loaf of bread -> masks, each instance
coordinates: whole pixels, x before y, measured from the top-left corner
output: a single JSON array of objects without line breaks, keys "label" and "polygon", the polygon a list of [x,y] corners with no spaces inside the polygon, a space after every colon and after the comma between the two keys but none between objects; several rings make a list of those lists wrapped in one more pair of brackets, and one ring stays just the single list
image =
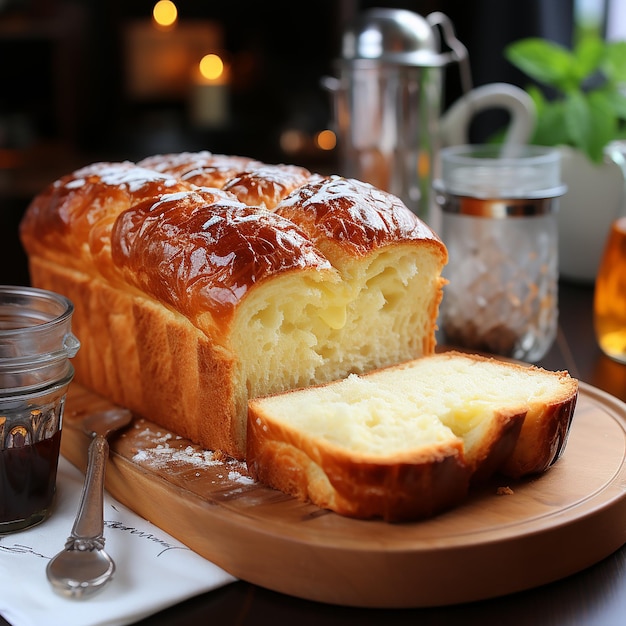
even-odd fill
[{"label": "loaf of bread", "polygon": [[237,458],[245,457],[247,405],[250,398],[339,379],[353,373],[359,374],[434,352],[436,320],[444,282],[440,274],[448,256],[440,239],[395,197],[356,180],[314,174],[301,167],[263,164],[251,159],[200,152],[149,157],[140,163],[94,163],[57,180],[33,199],[20,226],[21,239],[28,256],[32,285],[65,294],[75,305],[73,328],[82,345],[75,359],[76,381],[142,416],[209,449],[220,450]]},{"label": "loaf of bread", "polygon": [[472,484],[484,481],[497,472],[514,479],[544,471],[558,459],[565,446],[577,398],[579,383],[565,372],[554,372],[457,352],[443,352],[359,376],[353,374],[339,381],[249,401],[247,456],[248,469],[257,480],[289,494],[344,515],[362,518],[380,517],[391,522],[426,518],[463,502]]}]

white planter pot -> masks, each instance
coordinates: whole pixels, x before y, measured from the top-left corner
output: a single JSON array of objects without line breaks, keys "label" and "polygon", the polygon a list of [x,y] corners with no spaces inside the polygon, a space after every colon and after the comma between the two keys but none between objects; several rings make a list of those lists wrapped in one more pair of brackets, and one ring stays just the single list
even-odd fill
[{"label": "white planter pot", "polygon": [[559,265],[561,277],[581,282],[594,282],[611,223],[623,213],[625,196],[625,181],[623,169],[607,155],[603,164],[593,164],[582,152],[566,146],[560,147],[562,154],[562,178],[567,187],[567,191],[560,201],[557,219],[559,230]]}]

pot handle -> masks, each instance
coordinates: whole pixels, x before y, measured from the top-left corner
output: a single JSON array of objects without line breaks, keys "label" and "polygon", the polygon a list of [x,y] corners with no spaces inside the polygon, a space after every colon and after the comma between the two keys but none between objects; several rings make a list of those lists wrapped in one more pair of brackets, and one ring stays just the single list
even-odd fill
[{"label": "pot handle", "polygon": [[493,108],[501,108],[507,110],[511,116],[511,121],[504,138],[504,146],[527,144],[535,127],[536,117],[536,111],[533,101],[525,91],[513,85],[505,83],[492,83],[471,90],[456,101],[441,118],[440,126],[441,140],[443,146],[468,144],[469,140],[469,127],[472,119],[478,112]]}]

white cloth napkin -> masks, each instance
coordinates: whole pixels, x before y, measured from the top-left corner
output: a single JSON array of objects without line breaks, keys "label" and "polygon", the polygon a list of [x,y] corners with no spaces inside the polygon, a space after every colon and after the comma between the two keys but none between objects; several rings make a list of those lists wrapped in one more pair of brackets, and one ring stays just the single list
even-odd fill
[{"label": "white cloth napkin", "polygon": [[0,615],[14,626],[125,626],[199,594],[233,582],[235,578],[188,548],[105,493],[105,548],[116,563],[116,570],[113,580],[94,596],[80,600],[65,598],[53,591],[46,577],[46,564],[64,545],[71,531],[78,506],[83,482],[83,474],[61,456],[58,471],[55,507],[50,518],[41,524],[24,531],[0,536]]}]

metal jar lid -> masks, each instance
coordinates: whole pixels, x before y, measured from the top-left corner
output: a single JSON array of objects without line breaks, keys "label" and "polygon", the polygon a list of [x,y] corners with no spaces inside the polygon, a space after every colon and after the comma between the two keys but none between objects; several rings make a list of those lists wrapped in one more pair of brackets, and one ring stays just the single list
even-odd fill
[{"label": "metal jar lid", "polygon": [[[452,62],[467,59],[467,50],[455,37],[452,25],[446,16],[439,12],[431,13],[425,18],[409,10],[397,9],[373,8],[361,13],[344,33],[342,41],[342,63],[357,65],[367,64],[372,62],[417,67],[440,67]],[[435,25],[441,29],[451,52],[441,53],[438,34]]]},{"label": "metal jar lid", "polygon": [[539,216],[554,213],[557,206],[558,196],[539,198],[510,198],[506,199],[496,198],[478,198],[447,193],[435,184],[435,199],[445,213],[481,218],[492,218],[496,219]]}]

